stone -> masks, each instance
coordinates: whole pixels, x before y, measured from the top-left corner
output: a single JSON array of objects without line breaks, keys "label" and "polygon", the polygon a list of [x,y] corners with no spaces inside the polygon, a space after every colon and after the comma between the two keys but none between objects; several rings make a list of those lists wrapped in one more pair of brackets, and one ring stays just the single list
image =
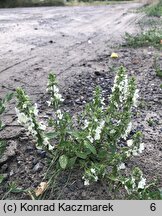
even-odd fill
[{"label": "stone", "polygon": [[16,155],[17,146],[17,142],[15,141],[11,141],[7,144],[9,144],[6,148],[5,152],[4,153],[0,159],[0,165],[5,163],[6,162],[12,157]]},{"label": "stone", "polygon": [[39,162],[34,166],[33,171],[34,173],[39,172],[43,169],[43,165]]}]

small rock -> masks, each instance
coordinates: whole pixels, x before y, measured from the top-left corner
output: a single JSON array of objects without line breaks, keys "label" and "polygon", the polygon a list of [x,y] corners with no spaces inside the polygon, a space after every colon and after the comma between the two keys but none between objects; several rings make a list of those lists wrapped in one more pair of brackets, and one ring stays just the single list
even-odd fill
[{"label": "small rock", "polygon": [[21,137],[19,137],[19,140],[22,141],[27,141],[29,138],[25,136]]},{"label": "small rock", "polygon": [[87,66],[90,67],[92,66],[91,63],[88,63]]},{"label": "small rock", "polygon": [[84,100],[84,96],[81,96],[80,99],[80,101],[83,101]]},{"label": "small rock", "polygon": [[46,156],[46,152],[42,150],[37,150],[37,154],[42,158],[45,158]]},{"label": "small rock", "polygon": [[39,162],[34,166],[33,171],[34,173],[37,172],[41,171],[43,169],[43,165]]},{"label": "small rock", "polygon": [[33,165],[35,166],[38,162],[38,160],[34,158],[32,162]]},{"label": "small rock", "polygon": [[12,169],[9,174],[11,176],[15,175],[14,174],[14,171]]},{"label": "small rock", "polygon": [[55,42],[52,40],[50,40],[49,43],[51,43],[51,44]]},{"label": "small rock", "polygon": [[21,172],[20,170],[20,174],[24,174],[25,172],[23,169]]},{"label": "small rock", "polygon": [[9,144],[8,148],[7,146],[5,152],[4,153],[0,159],[0,164],[1,164],[5,163],[8,159],[16,155],[17,146],[17,142],[13,141],[10,141]]},{"label": "small rock", "polygon": [[27,146],[26,148],[26,152],[30,152],[34,150],[35,149],[31,146]]},{"label": "small rock", "polygon": [[84,190],[82,193],[82,197],[86,197],[86,192]]},{"label": "small rock", "polygon": [[101,73],[98,71],[96,71],[94,72],[96,76],[101,76]]},{"label": "small rock", "polygon": [[75,102],[76,104],[81,105],[82,105],[82,101],[81,103],[80,99],[76,99]]}]

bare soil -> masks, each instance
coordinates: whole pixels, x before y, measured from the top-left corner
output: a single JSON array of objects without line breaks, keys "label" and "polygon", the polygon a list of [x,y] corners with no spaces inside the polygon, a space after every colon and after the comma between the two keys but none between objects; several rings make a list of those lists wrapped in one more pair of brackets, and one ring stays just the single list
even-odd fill
[{"label": "bare soil", "polygon": [[[160,86],[161,82],[160,78],[156,76],[154,65],[154,61],[155,53],[160,52],[152,48],[146,48],[134,49],[117,47],[123,42],[122,38],[125,32],[134,33],[139,31],[137,23],[145,15],[133,12],[142,4],[133,3],[107,6],[87,7],[66,7],[54,8],[56,7],[10,9],[0,10],[0,92],[2,97],[8,90],[13,91],[19,86],[23,87],[32,98],[32,99],[38,103],[42,117],[50,115],[50,110],[46,107],[45,103],[47,96],[45,92],[48,73],[52,70],[56,73],[65,100],[63,106],[64,109],[69,111],[74,114],[83,108],[85,103],[91,100],[93,91],[96,85],[100,85],[104,91],[105,96],[110,95],[114,76],[114,69],[122,64],[127,68],[129,75],[136,75],[138,87],[140,91],[140,105],[133,117],[134,128],[132,129],[132,133],[137,130],[141,130],[144,135],[143,141],[146,145],[145,152],[139,157],[134,158],[126,165],[129,167],[138,165],[143,171],[148,180],[152,180],[156,175],[160,180],[158,187],[162,187],[162,143],[161,139],[162,125],[162,113],[161,109],[162,99]],[[28,138],[24,132],[23,128],[17,125],[14,111],[15,101],[13,100],[3,118],[6,125],[5,130],[0,132],[0,136],[8,141],[8,146],[16,146],[13,151],[6,161],[0,164],[0,172],[6,175],[6,179],[0,188],[0,197],[2,198],[6,192],[9,183],[14,182],[22,189],[33,188],[37,187],[43,177],[46,170],[46,161],[48,157],[45,153],[35,148],[32,140]],[[60,179],[56,193],[50,195],[49,199],[113,199],[114,197],[109,191],[109,185],[105,182],[99,182],[86,188],[81,179],[81,172],[74,172],[67,183],[68,175],[64,175]],[[25,193],[11,193],[8,198],[11,199],[30,199]],[[110,55],[114,51],[119,54],[119,59],[111,59]],[[153,120],[153,126],[148,124],[149,119]],[[123,198],[122,193],[119,192],[117,198]]]}]

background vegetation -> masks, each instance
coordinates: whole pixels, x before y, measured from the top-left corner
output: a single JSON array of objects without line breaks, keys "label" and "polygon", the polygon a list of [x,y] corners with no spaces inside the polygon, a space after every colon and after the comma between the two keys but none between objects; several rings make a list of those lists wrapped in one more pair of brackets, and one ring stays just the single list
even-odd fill
[{"label": "background vegetation", "polygon": [[76,0],[0,0],[0,6],[1,8],[20,7],[40,6],[59,6],[70,5],[74,5],[82,3],[92,3],[96,4],[100,3],[107,4],[114,2],[129,1],[131,0],[115,0],[117,1],[109,0]]}]

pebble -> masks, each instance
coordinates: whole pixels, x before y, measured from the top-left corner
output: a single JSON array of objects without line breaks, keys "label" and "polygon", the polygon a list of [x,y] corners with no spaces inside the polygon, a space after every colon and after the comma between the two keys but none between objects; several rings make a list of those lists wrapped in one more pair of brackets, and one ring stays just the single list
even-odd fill
[{"label": "pebble", "polygon": [[14,171],[12,169],[9,174],[11,176],[15,175],[14,174]]},{"label": "pebble", "polygon": [[35,166],[38,162],[38,161],[35,157],[32,162],[33,165]]},{"label": "pebble", "polygon": [[26,148],[26,152],[30,152],[34,150],[35,149],[31,146],[27,146]]},{"label": "pebble", "polygon": [[96,76],[101,76],[101,72],[97,71],[94,72]]},{"label": "pebble", "polygon": [[15,141],[10,141],[9,143],[8,141],[9,147],[8,145],[4,153],[0,159],[0,164],[1,164],[5,163],[8,159],[16,155],[17,146],[17,142]]},{"label": "pebble", "polygon": [[42,158],[45,158],[46,156],[46,152],[43,150],[39,150],[41,149],[37,150],[37,154]]},{"label": "pebble", "polygon": [[43,164],[42,166],[41,162],[39,162],[34,166],[33,171],[35,173],[41,171],[43,168]]}]

